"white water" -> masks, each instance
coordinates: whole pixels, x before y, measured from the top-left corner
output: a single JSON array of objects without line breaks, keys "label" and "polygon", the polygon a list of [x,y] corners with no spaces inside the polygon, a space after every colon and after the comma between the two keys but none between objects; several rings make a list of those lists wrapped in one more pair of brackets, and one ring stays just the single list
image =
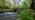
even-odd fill
[{"label": "white water", "polygon": [[0,14],[0,20],[16,20],[17,12],[4,12]]},{"label": "white water", "polygon": [[0,13],[0,17],[1,15],[3,16],[6,15],[4,16],[11,15],[15,15],[16,14],[17,16],[17,12],[2,12],[4,13]]}]

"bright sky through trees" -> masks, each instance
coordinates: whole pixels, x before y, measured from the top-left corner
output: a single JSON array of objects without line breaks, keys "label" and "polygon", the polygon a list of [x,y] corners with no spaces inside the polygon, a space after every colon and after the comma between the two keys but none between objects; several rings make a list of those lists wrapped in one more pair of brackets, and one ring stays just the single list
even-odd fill
[{"label": "bright sky through trees", "polygon": [[[15,0],[17,4],[18,1],[19,3],[19,4],[25,1],[23,0],[18,0],[20,1],[16,0]],[[8,0],[9,3],[14,4],[13,0]]]}]

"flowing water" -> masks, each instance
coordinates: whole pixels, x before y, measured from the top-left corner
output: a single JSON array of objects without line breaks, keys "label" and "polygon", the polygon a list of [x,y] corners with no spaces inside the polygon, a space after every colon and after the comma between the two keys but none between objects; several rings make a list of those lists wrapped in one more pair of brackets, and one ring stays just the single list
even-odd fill
[{"label": "flowing water", "polygon": [[15,12],[0,12],[0,20],[16,20],[17,14],[19,13]]}]

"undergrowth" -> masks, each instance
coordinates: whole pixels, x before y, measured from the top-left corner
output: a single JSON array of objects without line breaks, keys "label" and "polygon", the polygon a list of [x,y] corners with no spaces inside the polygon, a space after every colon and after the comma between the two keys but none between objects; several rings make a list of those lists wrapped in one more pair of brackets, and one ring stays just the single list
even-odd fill
[{"label": "undergrowth", "polygon": [[19,13],[20,16],[19,17],[20,19],[18,20],[33,20],[33,18],[31,14],[29,13],[28,9],[26,9],[22,11],[20,15]]}]

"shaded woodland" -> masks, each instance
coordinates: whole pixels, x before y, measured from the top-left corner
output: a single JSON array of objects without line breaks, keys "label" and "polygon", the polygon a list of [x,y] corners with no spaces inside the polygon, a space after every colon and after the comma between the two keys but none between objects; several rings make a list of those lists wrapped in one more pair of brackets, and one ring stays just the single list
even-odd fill
[{"label": "shaded woodland", "polygon": [[0,12],[5,11],[9,11],[16,12],[20,12],[20,15],[19,13],[17,17],[20,17],[16,19],[19,20],[35,20],[35,0],[3,0],[1,1],[0,2]]}]

